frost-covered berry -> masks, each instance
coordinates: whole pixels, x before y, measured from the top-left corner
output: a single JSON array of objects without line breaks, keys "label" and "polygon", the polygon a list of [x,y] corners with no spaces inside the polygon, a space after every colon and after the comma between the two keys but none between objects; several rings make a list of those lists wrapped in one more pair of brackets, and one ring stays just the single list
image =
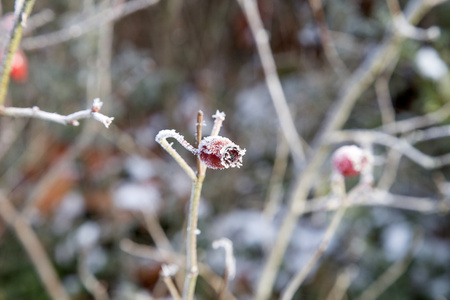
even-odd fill
[{"label": "frost-covered berry", "polygon": [[242,149],[237,145],[227,138],[219,136],[210,136],[204,138],[200,143],[198,147],[198,155],[200,159],[208,168],[215,169],[222,169],[232,167],[238,167],[242,166],[242,158],[246,151],[245,149]]},{"label": "frost-covered berry", "polygon": [[359,175],[370,162],[370,158],[367,152],[360,148],[354,145],[349,146],[343,146],[336,150],[333,155],[332,160],[333,166],[336,171],[341,174],[345,177],[351,177]]}]

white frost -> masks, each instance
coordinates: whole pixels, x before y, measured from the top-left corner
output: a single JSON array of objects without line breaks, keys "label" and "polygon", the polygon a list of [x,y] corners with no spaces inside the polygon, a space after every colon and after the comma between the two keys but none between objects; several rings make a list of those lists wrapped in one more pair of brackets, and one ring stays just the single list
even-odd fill
[{"label": "white frost", "polygon": [[446,63],[442,59],[437,51],[434,48],[426,46],[428,47],[423,47],[417,51],[414,61],[417,68],[421,75],[428,78],[438,81],[448,73],[448,68]]}]

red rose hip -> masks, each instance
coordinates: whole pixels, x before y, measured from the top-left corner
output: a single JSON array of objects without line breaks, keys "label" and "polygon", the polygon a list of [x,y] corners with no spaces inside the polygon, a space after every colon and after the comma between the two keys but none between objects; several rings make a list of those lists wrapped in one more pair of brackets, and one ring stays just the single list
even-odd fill
[{"label": "red rose hip", "polygon": [[14,55],[12,61],[11,70],[10,74],[12,79],[16,81],[17,82],[24,82],[27,80],[28,76],[28,63],[26,58],[24,54],[21,50],[18,50]]},{"label": "red rose hip", "polygon": [[215,169],[223,169],[231,167],[238,167],[242,166],[242,158],[246,151],[245,149],[242,149],[237,145],[227,138],[219,136],[210,136],[204,138],[200,143],[198,147],[198,155],[200,159],[208,168]]},{"label": "red rose hip", "polygon": [[333,166],[336,171],[341,174],[345,177],[353,177],[358,175],[366,168],[369,163],[369,158],[367,153],[362,149],[354,145],[349,146],[344,146],[337,149],[333,155],[332,160]]}]

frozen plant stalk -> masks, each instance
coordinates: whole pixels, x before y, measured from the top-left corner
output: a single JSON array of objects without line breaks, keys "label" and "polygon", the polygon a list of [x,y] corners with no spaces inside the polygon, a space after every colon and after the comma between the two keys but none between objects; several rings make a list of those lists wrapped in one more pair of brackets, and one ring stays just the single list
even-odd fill
[{"label": "frozen plant stalk", "polygon": [[[187,272],[184,284],[182,300],[192,300],[194,296],[196,281],[198,276],[197,253],[197,233],[198,209],[202,186],[206,171],[206,168],[217,169],[224,169],[238,167],[242,167],[242,158],[245,154],[246,150],[241,148],[226,137],[218,136],[222,123],[225,119],[225,113],[217,111],[213,117],[215,120],[211,136],[206,137],[202,140],[200,130],[197,131],[197,141],[200,141],[197,148],[194,147],[184,139],[185,138],[174,130],[163,130],[158,133],[155,139],[177,162],[185,171],[192,180],[193,185],[190,202],[189,211],[187,233],[187,264],[186,268]],[[197,174],[167,141],[167,138],[172,138],[176,140],[186,149],[193,154],[197,156],[200,162]],[[202,113],[199,112],[198,124],[202,124]]]}]

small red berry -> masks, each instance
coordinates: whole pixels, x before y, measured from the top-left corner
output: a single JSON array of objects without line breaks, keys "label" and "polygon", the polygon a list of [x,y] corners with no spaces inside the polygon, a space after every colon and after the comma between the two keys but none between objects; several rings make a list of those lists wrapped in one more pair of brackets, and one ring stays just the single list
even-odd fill
[{"label": "small red berry", "polygon": [[354,145],[349,146],[344,146],[337,149],[333,155],[332,160],[333,166],[336,171],[341,174],[345,177],[351,177],[359,175],[370,162],[369,155],[362,149]]},{"label": "small red berry", "polygon": [[219,136],[210,136],[203,139],[200,143],[198,147],[198,155],[201,161],[206,164],[207,167],[213,169],[222,169],[232,167],[238,167],[242,166],[242,158],[246,151],[245,149],[242,149],[237,145],[227,138]]},{"label": "small red berry", "polygon": [[21,50],[18,50],[14,55],[12,61],[11,70],[10,74],[12,79],[16,81],[17,82],[24,82],[27,80],[28,76],[28,65],[27,60],[24,54]]}]

